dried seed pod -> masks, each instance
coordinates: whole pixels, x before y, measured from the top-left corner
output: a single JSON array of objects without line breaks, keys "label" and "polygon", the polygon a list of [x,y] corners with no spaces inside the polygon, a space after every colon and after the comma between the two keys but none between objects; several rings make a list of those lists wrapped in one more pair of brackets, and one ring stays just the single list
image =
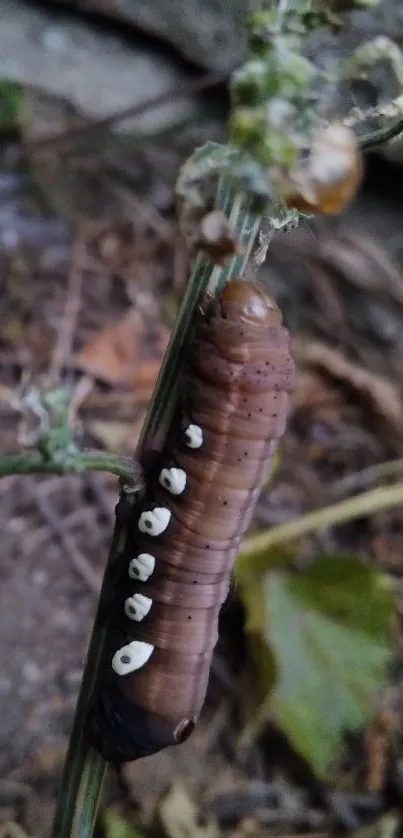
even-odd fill
[{"label": "dried seed pod", "polygon": [[290,177],[278,179],[278,184],[287,206],[308,213],[322,213],[328,215],[336,215],[342,212],[356,195],[363,176],[362,160],[354,132],[341,124],[332,124],[319,132],[313,143],[307,163]]},{"label": "dried seed pod", "polygon": [[242,249],[236,239],[234,231],[230,222],[224,214],[217,209],[206,214],[200,222],[199,228],[196,235],[195,246],[204,252],[215,262],[220,265],[223,265],[236,254],[240,254]]}]

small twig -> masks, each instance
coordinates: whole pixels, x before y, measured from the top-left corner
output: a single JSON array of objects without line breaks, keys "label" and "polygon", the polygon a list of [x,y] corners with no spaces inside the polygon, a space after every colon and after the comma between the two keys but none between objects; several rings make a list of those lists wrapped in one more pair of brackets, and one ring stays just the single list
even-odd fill
[{"label": "small twig", "polygon": [[[152,205],[147,205],[137,197],[133,190],[131,190],[127,184],[120,183],[125,174],[118,173],[116,169],[112,169],[110,175],[105,174],[105,180],[110,183],[112,189],[120,198],[131,212],[132,217],[139,216],[159,237],[166,244],[172,246],[174,238],[172,224],[165,219]],[[113,167],[109,166],[110,170]]]},{"label": "small twig", "polygon": [[251,568],[252,559],[255,554],[262,554],[273,546],[299,538],[313,532],[339,524],[366,517],[383,509],[394,508],[403,504],[403,482],[394,486],[378,488],[333,505],[312,512],[256,536],[252,536],[243,543],[237,565],[237,572],[248,572]]},{"label": "small twig", "polygon": [[330,489],[331,498],[335,500],[353,492],[356,492],[377,481],[385,478],[394,476],[403,473],[403,458],[402,458],[373,465],[358,472],[350,474],[333,483]]},{"label": "small twig", "polygon": [[186,98],[197,94],[209,88],[224,82],[229,78],[230,71],[215,71],[204,75],[198,79],[178,85],[167,91],[138,104],[130,106],[100,119],[71,130],[60,132],[44,138],[24,143],[24,151],[29,154],[47,150],[57,151],[58,147],[69,141],[84,138],[105,130],[110,129],[114,125],[129,118],[135,118],[152,109],[156,108],[174,100]]},{"label": "small twig", "polygon": [[98,476],[88,471],[85,475],[84,484],[88,486],[100,508],[101,511],[106,520],[112,522],[113,520],[113,510],[111,507],[110,496],[105,487],[98,477]]},{"label": "small twig", "polygon": [[71,428],[75,427],[77,422],[77,415],[81,407],[94,390],[95,386],[94,378],[89,375],[83,375],[76,384],[68,406],[68,426]]},{"label": "small twig", "polygon": [[173,271],[172,290],[179,295],[182,293],[186,285],[187,275],[190,259],[188,250],[186,245],[186,241],[182,232],[177,225],[174,236],[173,259]]},{"label": "small twig", "polygon": [[403,131],[403,117],[398,117],[391,125],[384,126],[357,137],[358,144],[361,150],[368,150],[384,144],[399,136]]},{"label": "small twig", "polygon": [[58,519],[57,513],[52,508],[49,503],[38,490],[38,485],[35,483],[30,483],[28,487],[32,497],[42,516],[53,533],[61,543],[62,547],[69,558],[73,567],[84,581],[93,594],[98,598],[101,586],[102,578],[100,573],[93,569],[85,557],[78,548],[74,540],[69,534],[65,532],[63,526]]},{"label": "small twig", "polygon": [[344,117],[343,121],[344,125],[354,129],[361,125],[369,120],[388,120],[387,124],[366,133],[357,136],[357,140],[359,147],[363,150],[367,150],[387,142],[399,136],[403,131],[403,95],[399,94],[396,98],[366,110],[355,107]]},{"label": "small twig", "polygon": [[52,383],[57,383],[60,379],[62,369],[68,361],[72,348],[72,344],[74,333],[76,327],[80,305],[83,270],[82,270],[84,251],[85,237],[82,231],[78,232],[73,244],[71,252],[70,266],[68,276],[67,296],[65,310],[63,320],[59,334],[53,353],[49,376]]},{"label": "small twig", "polygon": [[373,107],[364,110],[354,105],[343,119],[343,124],[349,127],[354,128],[371,119],[385,120],[388,119],[394,120],[401,117],[403,113],[403,95],[399,94],[397,97],[386,102],[383,102]]}]

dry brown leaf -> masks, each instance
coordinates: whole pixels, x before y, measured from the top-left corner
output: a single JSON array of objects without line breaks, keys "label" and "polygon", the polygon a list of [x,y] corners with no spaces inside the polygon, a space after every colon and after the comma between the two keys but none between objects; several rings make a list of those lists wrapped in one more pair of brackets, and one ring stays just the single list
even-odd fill
[{"label": "dry brown leaf", "polygon": [[326,376],[332,378],[340,383],[356,390],[358,399],[366,404],[396,430],[400,433],[403,420],[403,407],[398,389],[392,382],[350,361],[337,350],[319,342],[315,342],[304,347],[304,367],[309,370],[319,370]]},{"label": "dry brown leaf", "polygon": [[175,780],[169,791],[164,797],[160,804],[159,815],[165,834],[170,838],[219,838],[220,832],[215,818],[200,818],[200,810],[193,800],[185,786],[180,780]]},{"label": "dry brown leaf", "polygon": [[122,319],[102,331],[78,353],[75,362],[79,369],[112,386],[121,386],[135,391],[142,389],[151,394],[169,338],[169,331],[161,324],[152,330],[144,321],[143,317],[135,308],[131,308]]},{"label": "dry brown leaf", "polygon": [[88,429],[91,434],[106,450],[116,453],[123,453],[127,451],[133,452],[137,444],[144,419],[144,414],[143,412],[136,422],[92,420],[88,424]]}]

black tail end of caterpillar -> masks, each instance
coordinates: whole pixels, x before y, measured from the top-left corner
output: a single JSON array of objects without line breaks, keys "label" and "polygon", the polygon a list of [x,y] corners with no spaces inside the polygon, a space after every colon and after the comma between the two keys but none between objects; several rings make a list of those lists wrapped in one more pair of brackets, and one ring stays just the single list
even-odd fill
[{"label": "black tail end of caterpillar", "polygon": [[177,732],[170,727],[167,722],[155,714],[133,705],[112,679],[105,683],[101,684],[94,703],[88,715],[86,725],[86,731],[89,742],[101,755],[107,762],[120,763],[134,760],[154,754],[170,746],[178,744]]}]

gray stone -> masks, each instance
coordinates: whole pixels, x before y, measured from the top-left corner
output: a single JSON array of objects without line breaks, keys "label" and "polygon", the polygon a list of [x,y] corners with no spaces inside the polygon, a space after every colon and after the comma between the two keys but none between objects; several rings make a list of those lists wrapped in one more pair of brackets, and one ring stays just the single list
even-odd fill
[{"label": "gray stone", "polygon": [[[0,0],[0,77],[28,86],[34,86],[48,94],[65,99],[86,116],[98,118],[132,106],[175,88],[183,79],[183,74],[174,62],[146,47],[131,48],[125,41],[114,34],[100,33],[81,20],[57,19],[49,12],[26,5],[19,0]],[[149,112],[135,122],[135,131],[153,132],[191,117],[197,112],[195,100],[171,100],[168,105]]]},{"label": "gray stone", "polygon": [[[229,69],[243,61],[245,47],[245,20],[250,11],[261,6],[260,0],[70,0],[71,5],[82,9],[96,11],[108,17],[124,21],[164,40],[172,45],[183,55],[198,65],[206,68]],[[348,23],[342,34],[334,37],[323,32],[313,38],[312,43],[320,54],[326,55],[329,49],[332,55],[347,54],[361,41],[377,34],[386,34],[400,42],[403,34],[403,0],[380,0],[378,6],[367,11],[356,11],[342,17]]]},{"label": "gray stone", "polygon": [[242,62],[245,49],[245,20],[248,12],[259,5],[255,0],[73,0],[74,5],[93,10],[130,23],[169,42],[183,55],[201,67],[216,69],[228,69]]}]

